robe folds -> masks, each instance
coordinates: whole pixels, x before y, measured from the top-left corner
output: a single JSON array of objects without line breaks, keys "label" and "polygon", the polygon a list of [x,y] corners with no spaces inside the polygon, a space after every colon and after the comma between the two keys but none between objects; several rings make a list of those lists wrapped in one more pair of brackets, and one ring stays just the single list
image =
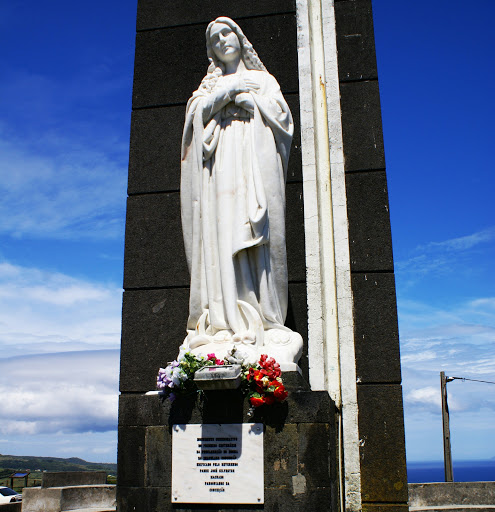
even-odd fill
[{"label": "robe folds", "polygon": [[[182,144],[181,183],[181,215],[187,261],[191,277],[189,312],[187,328],[190,334],[196,331],[200,320],[206,318],[209,336],[225,330],[235,334],[249,329],[250,315],[257,314],[264,330],[275,328],[285,330],[284,323],[287,311],[288,289],[285,236],[285,185],[289,153],[293,131],[292,117],[275,78],[265,71],[247,70],[240,75],[260,87],[249,92],[254,102],[254,112],[249,112],[235,105],[226,91],[222,93],[222,82],[226,77],[219,77],[211,93],[207,93],[200,89],[193,94],[187,105]],[[222,101],[223,107],[219,110],[214,107],[217,101]]]}]

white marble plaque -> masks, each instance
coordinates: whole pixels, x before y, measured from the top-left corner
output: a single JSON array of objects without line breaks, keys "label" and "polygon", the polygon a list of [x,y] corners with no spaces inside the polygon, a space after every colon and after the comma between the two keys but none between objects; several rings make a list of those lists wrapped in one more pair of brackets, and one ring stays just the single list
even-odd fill
[{"label": "white marble plaque", "polygon": [[260,422],[253,424],[190,424],[173,426],[172,447],[172,503],[218,503],[241,504],[264,504],[263,426]]}]

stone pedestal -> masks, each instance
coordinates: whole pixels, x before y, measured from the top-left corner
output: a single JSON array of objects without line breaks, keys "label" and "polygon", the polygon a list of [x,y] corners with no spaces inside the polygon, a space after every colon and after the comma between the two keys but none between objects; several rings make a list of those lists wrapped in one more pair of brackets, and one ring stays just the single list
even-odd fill
[{"label": "stone pedestal", "polygon": [[[243,400],[239,391],[216,391],[207,393],[204,400],[196,402],[192,399],[178,399],[172,404],[156,395],[141,394],[122,396],[120,406],[118,490],[117,497],[118,511],[155,512],[201,510],[263,510],[273,512],[306,511],[315,510],[338,511],[338,501],[336,437],[334,405],[326,391],[316,392],[301,389],[290,392],[287,402],[263,409],[257,409],[250,416],[247,400]],[[264,422],[264,471],[265,505],[218,505],[175,505],[171,503],[172,425],[188,423],[244,423]]]}]

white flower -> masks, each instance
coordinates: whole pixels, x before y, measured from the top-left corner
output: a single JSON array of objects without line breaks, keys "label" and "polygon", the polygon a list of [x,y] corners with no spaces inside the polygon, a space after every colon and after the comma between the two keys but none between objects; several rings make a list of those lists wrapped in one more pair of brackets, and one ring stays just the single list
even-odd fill
[{"label": "white flower", "polygon": [[174,367],[171,373],[171,378],[174,387],[179,387],[182,381],[186,380],[187,376],[185,372],[180,368],[178,367]]},{"label": "white flower", "polygon": [[234,347],[227,353],[226,360],[231,364],[238,364],[242,365],[249,357],[247,353],[236,347]]},{"label": "white flower", "polygon": [[181,362],[184,358],[186,353],[187,353],[187,349],[182,345],[179,350],[179,354],[177,358],[177,361]]}]

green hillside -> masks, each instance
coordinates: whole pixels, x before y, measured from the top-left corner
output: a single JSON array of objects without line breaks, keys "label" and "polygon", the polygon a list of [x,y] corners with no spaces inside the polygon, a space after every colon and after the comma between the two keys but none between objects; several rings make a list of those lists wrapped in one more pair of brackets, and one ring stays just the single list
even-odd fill
[{"label": "green hillside", "polygon": [[117,470],[117,465],[109,463],[93,463],[77,458],[36,457],[29,456],[0,455],[0,479],[8,476],[15,471],[31,470],[31,472],[56,471],[105,471],[109,474],[115,475]]}]

